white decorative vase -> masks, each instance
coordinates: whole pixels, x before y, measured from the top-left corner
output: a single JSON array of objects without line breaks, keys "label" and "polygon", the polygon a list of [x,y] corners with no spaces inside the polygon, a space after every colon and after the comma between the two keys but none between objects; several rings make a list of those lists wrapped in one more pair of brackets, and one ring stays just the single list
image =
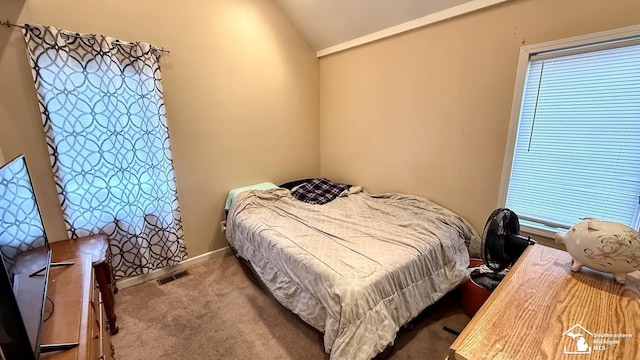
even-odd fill
[{"label": "white decorative vase", "polygon": [[624,284],[626,274],[640,269],[640,233],[629,227],[620,223],[603,221],[594,219],[586,219],[575,224],[564,234],[556,233],[555,242],[559,244],[564,244],[573,259],[572,271],[578,271],[584,266],[600,271],[614,274],[617,282]]}]

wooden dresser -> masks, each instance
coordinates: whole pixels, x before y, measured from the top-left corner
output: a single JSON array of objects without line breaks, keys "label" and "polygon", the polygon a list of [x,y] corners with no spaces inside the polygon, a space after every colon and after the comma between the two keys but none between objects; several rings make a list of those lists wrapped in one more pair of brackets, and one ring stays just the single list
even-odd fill
[{"label": "wooden dresser", "polygon": [[450,348],[449,359],[454,360],[489,359],[624,359],[637,359],[640,353],[640,279],[636,273],[627,276],[625,285],[618,284],[611,275],[584,268],[579,272],[571,272],[570,268],[572,259],[567,252],[539,245],[529,247],[518,260],[509,273],[466,327]]},{"label": "wooden dresser", "polygon": [[110,336],[117,333],[116,318],[114,310],[114,295],[116,288],[113,279],[107,238],[103,235],[90,236],[51,243],[53,263],[70,262],[74,265],[51,268],[47,294],[52,300],[45,309],[45,318],[51,312],[50,318],[43,323],[41,344],[55,344],[78,343],[78,346],[67,350],[40,354],[40,360],[115,360],[115,351],[111,343]]},{"label": "wooden dresser", "polygon": [[102,298],[93,270],[92,259],[90,255],[84,255],[77,258],[64,260],[73,262],[73,265],[61,267],[52,267],[49,278],[48,295],[52,299],[53,307],[49,306],[45,307],[45,317],[51,315],[43,324],[41,341],[42,345],[78,343],[76,347],[70,349],[53,352],[41,353],[40,360],[110,360],[115,359],[115,352],[110,340],[110,336],[106,326],[106,315]]},{"label": "wooden dresser", "polygon": [[62,262],[72,258],[80,257],[88,254],[91,258],[95,275],[102,297],[107,318],[107,326],[112,336],[118,333],[118,327],[116,323],[115,306],[115,300],[114,295],[117,291],[111,263],[111,254],[109,248],[109,244],[106,235],[100,234],[54,242],[50,244],[52,251],[52,262]]}]

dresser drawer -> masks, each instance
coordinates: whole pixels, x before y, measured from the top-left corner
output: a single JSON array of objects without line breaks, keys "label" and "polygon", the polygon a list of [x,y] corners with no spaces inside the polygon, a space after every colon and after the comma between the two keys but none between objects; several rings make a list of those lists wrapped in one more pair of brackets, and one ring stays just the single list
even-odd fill
[{"label": "dresser drawer", "polygon": [[42,344],[71,343],[78,343],[78,346],[68,350],[41,354],[40,360],[114,360],[116,355],[109,336],[117,332],[116,319],[113,309],[115,288],[113,279],[108,242],[105,235],[94,235],[86,237],[55,242],[50,245],[53,251],[52,262],[70,262],[74,265],[64,268],[58,267],[51,272],[49,280],[49,294],[56,306],[50,319],[43,324]]}]

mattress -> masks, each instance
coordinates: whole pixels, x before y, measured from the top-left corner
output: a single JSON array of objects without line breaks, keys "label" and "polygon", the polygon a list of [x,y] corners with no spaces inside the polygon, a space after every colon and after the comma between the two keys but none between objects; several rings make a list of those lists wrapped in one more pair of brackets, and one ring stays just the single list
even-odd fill
[{"label": "mattress", "polygon": [[468,243],[478,240],[477,232],[462,217],[422,197],[396,193],[382,194],[369,194],[360,187],[353,187],[340,197],[324,205],[307,204],[292,197],[289,190],[280,188],[262,191],[250,190],[239,193],[232,202],[227,222],[227,239],[238,255],[249,262],[276,299],[306,322],[324,333],[324,346],[331,359],[370,359],[393,343],[398,329],[468,278]]}]

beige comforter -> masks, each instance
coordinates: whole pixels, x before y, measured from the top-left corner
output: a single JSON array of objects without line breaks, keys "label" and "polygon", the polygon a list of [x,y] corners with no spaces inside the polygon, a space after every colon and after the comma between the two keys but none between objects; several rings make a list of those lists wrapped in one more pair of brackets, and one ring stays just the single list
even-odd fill
[{"label": "beige comforter", "polygon": [[298,201],[285,189],[243,192],[234,199],[228,216],[227,237],[230,244],[242,258],[248,260],[277,300],[324,334],[325,349],[333,359],[370,359],[394,341],[398,329],[468,277],[466,269],[469,261],[466,243],[477,240],[477,234],[465,220],[452,212],[421,197],[394,193],[371,195],[353,186],[349,192],[325,205],[312,205]]}]

